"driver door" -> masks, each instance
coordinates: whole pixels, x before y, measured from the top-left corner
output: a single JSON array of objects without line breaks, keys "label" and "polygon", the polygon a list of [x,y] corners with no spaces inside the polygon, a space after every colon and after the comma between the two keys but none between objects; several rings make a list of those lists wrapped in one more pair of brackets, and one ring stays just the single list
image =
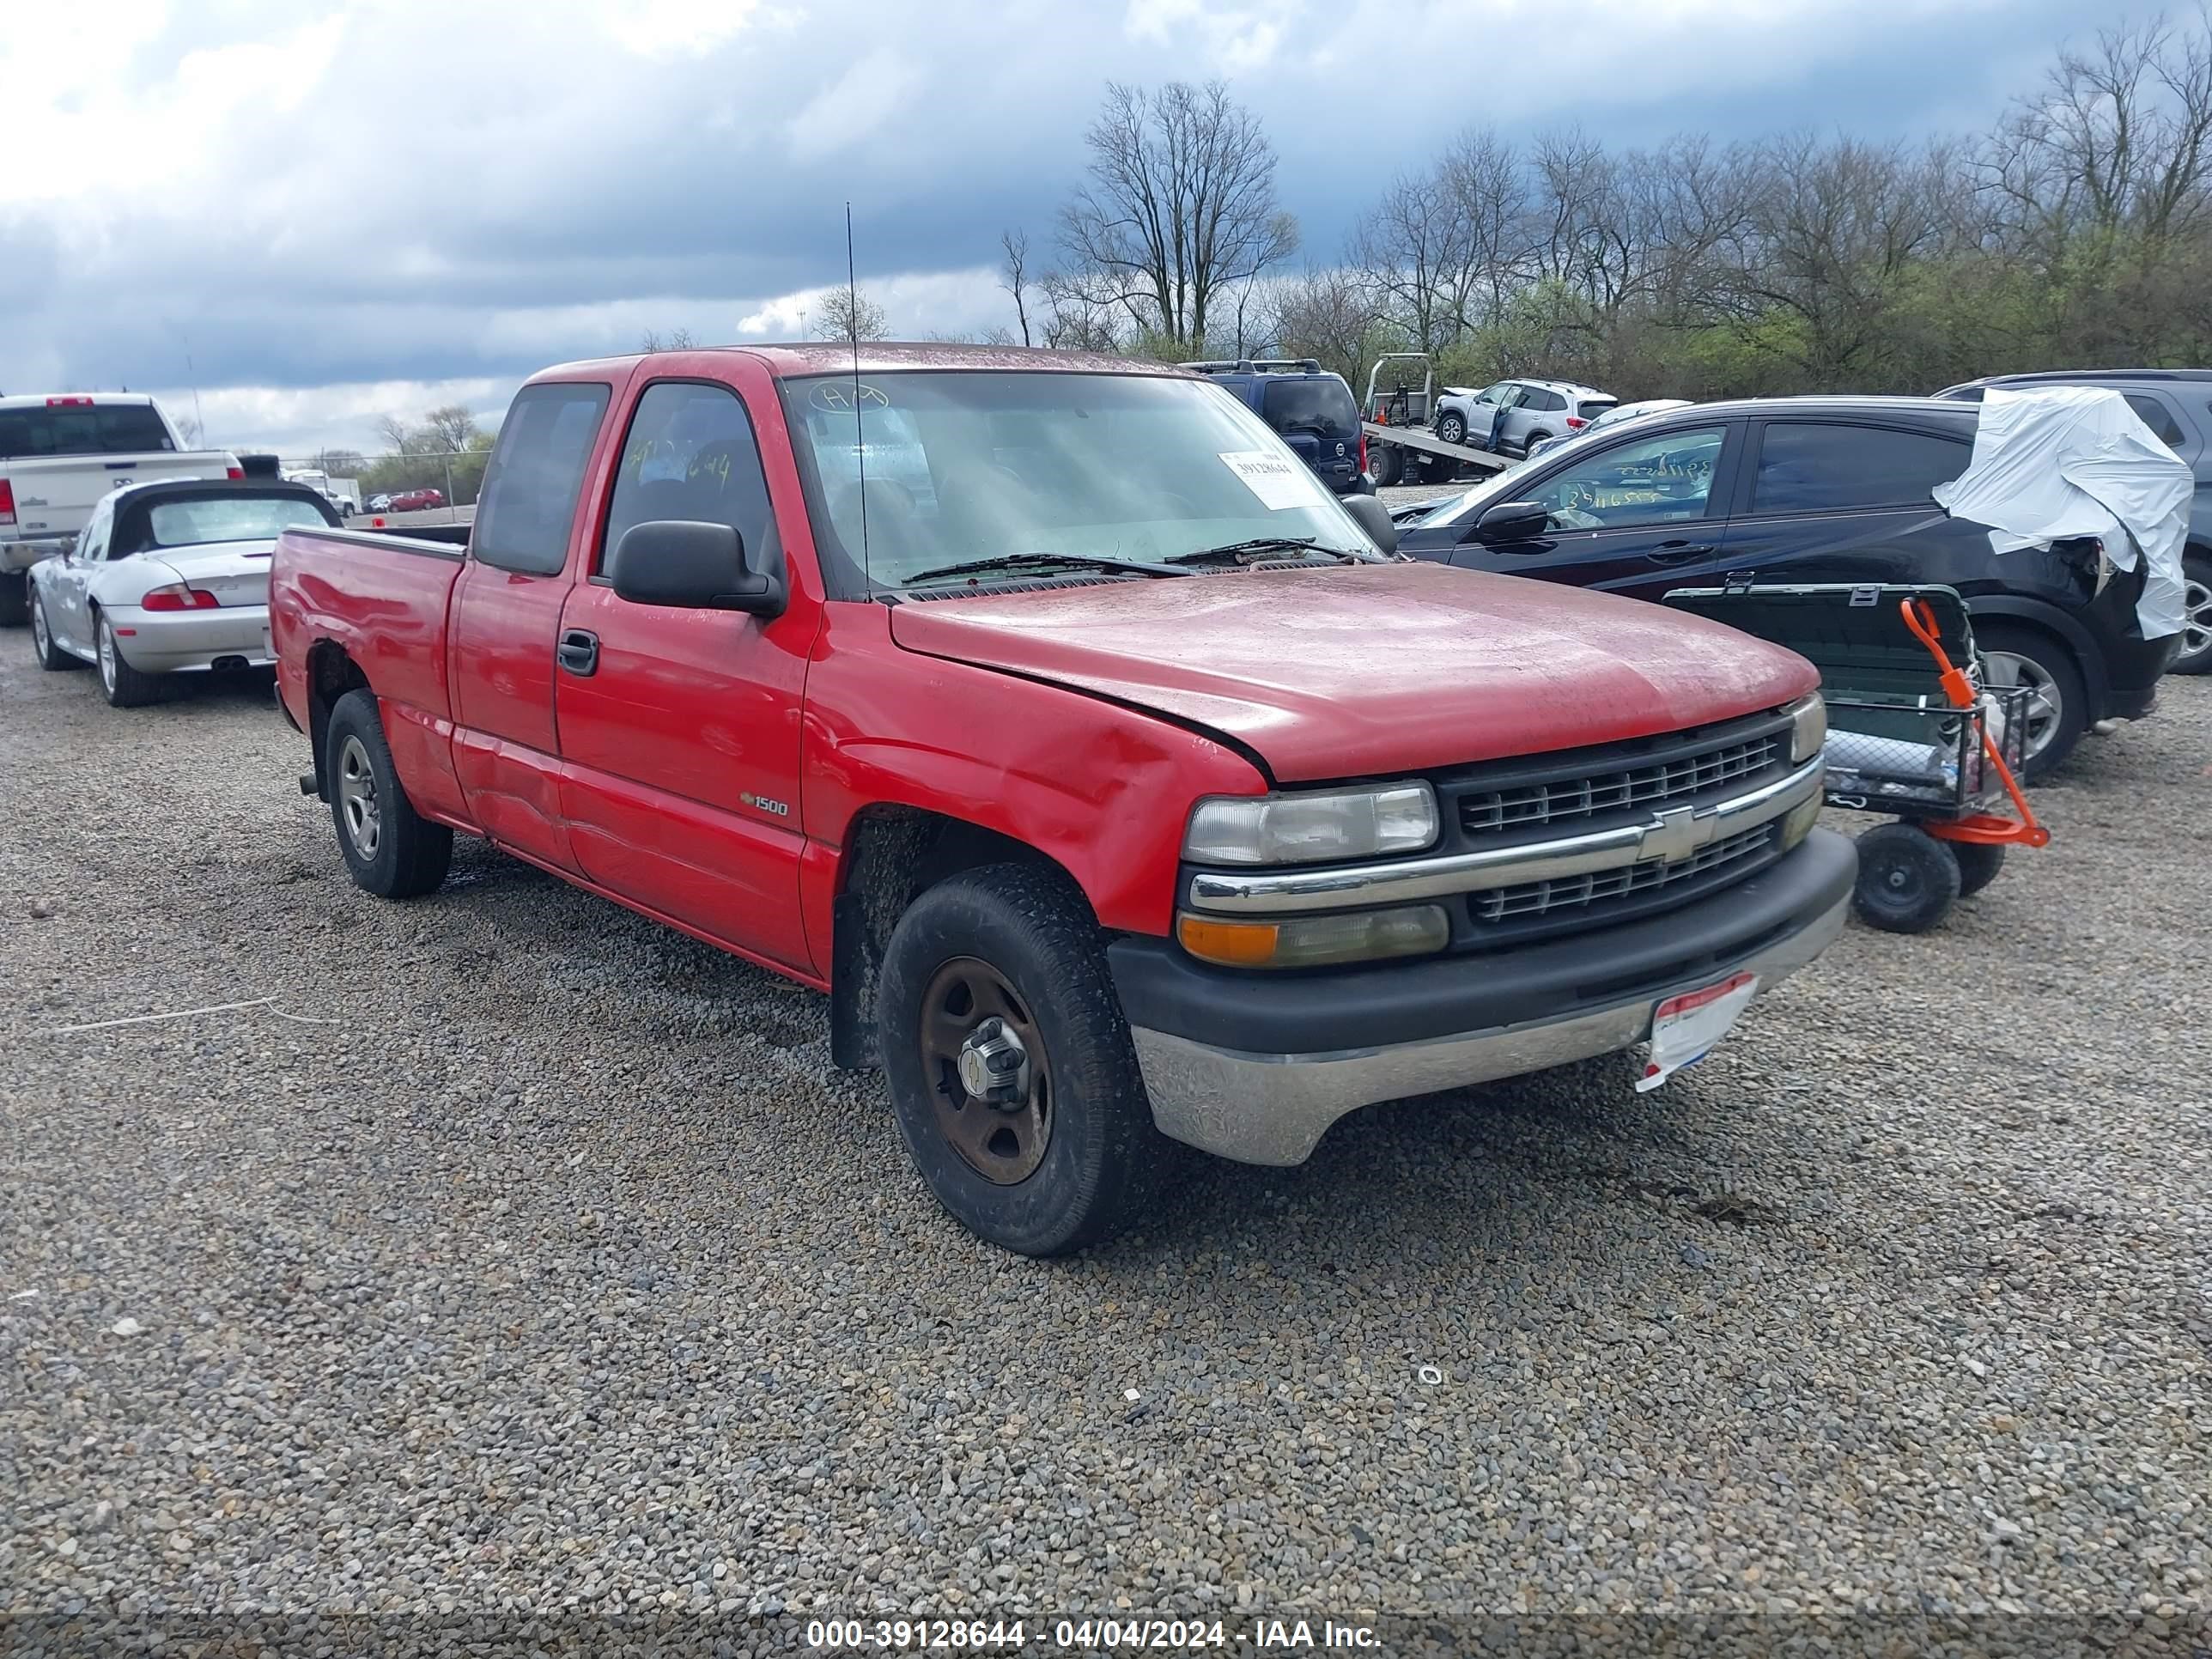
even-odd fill
[{"label": "driver door", "polygon": [[68,554],[53,562],[53,568],[42,574],[41,587],[52,602],[46,623],[59,641],[88,653],[94,647],[88,608],[89,583],[106,557],[113,525],[112,502],[102,501]]},{"label": "driver door", "polygon": [[1742,445],[1741,422],[1692,423],[1656,434],[1640,432],[1601,451],[1530,465],[1521,486],[1493,499],[1538,501],[1551,511],[1544,529],[1536,536],[1508,541],[1483,541],[1470,523],[1450,562],[1462,568],[1539,578],[1656,600],[1674,587],[1711,584],[1723,559],[1728,509]]}]

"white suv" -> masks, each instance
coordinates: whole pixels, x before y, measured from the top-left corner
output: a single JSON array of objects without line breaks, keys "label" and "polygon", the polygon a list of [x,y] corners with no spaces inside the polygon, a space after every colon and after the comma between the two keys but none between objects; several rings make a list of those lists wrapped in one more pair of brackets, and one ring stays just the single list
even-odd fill
[{"label": "white suv", "polygon": [[1448,387],[1437,400],[1434,431],[1441,440],[1503,453],[1526,455],[1532,445],[1577,432],[1618,402],[1612,395],[1572,382],[1518,379],[1501,380],[1479,392]]}]

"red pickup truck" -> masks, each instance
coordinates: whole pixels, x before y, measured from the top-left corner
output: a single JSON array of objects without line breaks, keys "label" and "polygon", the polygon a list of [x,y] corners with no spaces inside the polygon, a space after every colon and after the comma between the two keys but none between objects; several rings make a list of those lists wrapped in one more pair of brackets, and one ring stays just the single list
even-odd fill
[{"label": "red pickup truck", "polygon": [[303,790],[325,799],[354,879],[391,899],[439,886],[457,830],[827,994],[835,1060],[882,1069],[905,1145],[945,1208],[986,1239],[1035,1255],[1079,1249],[1139,1216],[1183,1143],[1250,1163],[1297,1164],[1335,1120],[1358,1107],[1651,1043],[1647,1082],[1703,1051],[1753,993],[1810,960],[1841,928],[1856,866],[1850,842],[1818,828],[1825,714],[1802,659],[1661,606],[1396,559],[1388,517],[1369,499],[1340,504],[1238,400],[1194,374],[1110,358],[960,348],[835,345],[668,352],[549,369],[518,393],[489,462],[473,528],[433,539],[338,530],[286,532],[276,552],[270,606],[283,708],[313,744]]}]

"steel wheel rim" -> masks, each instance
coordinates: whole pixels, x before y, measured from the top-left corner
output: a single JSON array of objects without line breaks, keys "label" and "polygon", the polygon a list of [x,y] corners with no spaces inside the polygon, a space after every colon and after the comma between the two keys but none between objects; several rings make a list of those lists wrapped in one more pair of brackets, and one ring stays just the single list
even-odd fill
[{"label": "steel wheel rim", "polygon": [[374,860],[380,842],[380,811],[374,772],[364,744],[357,736],[348,736],[342,746],[338,766],[338,799],[349,839],[356,853],[364,860]]},{"label": "steel wheel rim", "polygon": [[[919,1048],[940,1135],[973,1171],[994,1185],[1014,1186],[1035,1173],[1050,1145],[1054,1105],[1054,1080],[1042,1038],[1028,1003],[997,969],[977,958],[957,957],[943,964],[932,977],[922,1000]],[[1000,1103],[975,1096],[963,1080],[962,1057],[994,1024],[1010,1035],[1026,1055],[1025,1086],[1016,1101]]]},{"label": "steel wheel rim", "polygon": [[117,682],[117,653],[112,626],[103,623],[100,629],[97,651],[100,674],[105,689],[111,692],[115,690]]},{"label": "steel wheel rim", "polygon": [[1997,650],[1983,653],[1990,685],[2002,690],[2026,685],[2032,694],[2027,714],[2024,757],[2032,760],[2048,747],[2062,723],[2064,711],[2063,700],[2052,675],[2032,658]]},{"label": "steel wheel rim", "polygon": [[2212,647],[2212,585],[2193,578],[2185,580],[2184,597],[2183,656],[2193,657]]}]

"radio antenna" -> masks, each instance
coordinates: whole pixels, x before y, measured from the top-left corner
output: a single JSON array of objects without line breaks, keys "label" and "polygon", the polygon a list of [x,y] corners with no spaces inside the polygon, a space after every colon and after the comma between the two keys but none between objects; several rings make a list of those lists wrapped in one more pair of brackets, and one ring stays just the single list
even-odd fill
[{"label": "radio antenna", "polygon": [[874,596],[868,546],[867,505],[865,454],[866,447],[859,347],[859,315],[851,205],[848,200],[845,205],[848,259],[848,297],[846,326],[851,351],[856,462],[858,472],[862,564],[868,599],[872,602]]}]

